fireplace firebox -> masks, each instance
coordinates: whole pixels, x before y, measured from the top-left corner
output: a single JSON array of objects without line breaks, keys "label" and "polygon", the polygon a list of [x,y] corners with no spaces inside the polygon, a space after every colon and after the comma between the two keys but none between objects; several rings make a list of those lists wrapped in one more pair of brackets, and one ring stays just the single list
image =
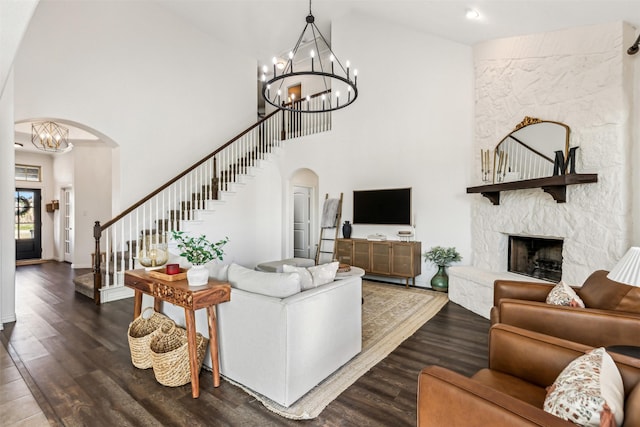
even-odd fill
[{"label": "fireplace firebox", "polygon": [[524,236],[519,236],[511,235],[509,239],[508,271],[540,279],[556,282],[560,281],[562,277],[562,255],[563,239],[557,239],[543,238]]}]

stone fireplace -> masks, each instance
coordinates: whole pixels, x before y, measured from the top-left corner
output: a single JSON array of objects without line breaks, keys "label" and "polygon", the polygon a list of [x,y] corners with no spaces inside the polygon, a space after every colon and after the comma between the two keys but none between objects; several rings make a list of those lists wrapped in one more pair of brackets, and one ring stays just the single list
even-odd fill
[{"label": "stone fireplace", "polygon": [[508,262],[508,271],[544,280],[548,280],[554,282],[559,282],[562,277],[562,253],[563,241],[560,239],[553,239],[525,236],[509,235]]},{"label": "stone fireplace", "polygon": [[[543,264],[550,277],[544,277],[547,283],[561,280],[579,287],[594,270],[610,269],[631,245],[634,211],[632,185],[634,158],[632,136],[637,127],[630,95],[633,91],[633,69],[624,47],[634,41],[634,30],[624,22],[619,22],[490,41],[474,46],[475,86],[476,93],[474,161],[469,186],[482,184],[480,151],[494,148],[526,116],[566,123],[570,128],[569,147],[577,147],[576,173],[598,173],[598,183],[567,186],[565,203],[559,203],[540,188],[501,191],[499,206],[479,195],[471,195],[471,252],[469,265],[450,267],[449,299],[487,318],[493,303],[493,285],[495,280],[542,281],[537,272]],[[527,257],[517,268],[528,272],[511,273],[510,254],[514,250],[509,236],[533,236],[561,243],[561,248],[522,251]]]}]

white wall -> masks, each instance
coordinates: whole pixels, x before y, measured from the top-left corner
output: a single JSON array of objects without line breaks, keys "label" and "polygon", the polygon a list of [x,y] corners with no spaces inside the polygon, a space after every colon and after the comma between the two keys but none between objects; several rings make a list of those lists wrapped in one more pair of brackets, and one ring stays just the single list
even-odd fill
[{"label": "white wall", "polygon": [[474,265],[485,270],[506,271],[508,233],[564,238],[563,261],[563,280],[579,285],[596,269],[611,269],[631,244],[633,225],[632,208],[631,137],[636,121],[632,113],[633,94],[627,81],[634,75],[628,71],[630,58],[625,54],[626,46],[633,42],[625,24],[620,22],[486,42],[474,48],[476,75],[476,119],[474,185],[480,185],[480,149],[492,148],[526,116],[562,122],[571,127],[570,146],[578,146],[576,167],[577,173],[598,173],[598,183],[567,186],[567,203],[557,203],[540,189],[502,192],[499,206],[494,206],[480,195],[474,196],[472,220]]},{"label": "white wall", "polygon": [[95,250],[95,241],[93,235],[93,227],[96,220],[103,223],[111,219],[111,155],[113,150],[109,147],[85,146],[76,146],[72,151],[74,165],[73,170],[74,176],[72,189],[74,200],[73,213],[74,217],[72,254],[73,260],[73,268],[91,268],[91,255]]},{"label": "white wall", "polygon": [[255,119],[255,60],[240,55],[223,43],[212,39],[152,2],[74,1],[48,1],[38,6],[16,59],[16,118],[20,120],[37,117],[49,117],[75,121],[100,132],[108,142],[113,142],[119,146],[120,169],[115,180],[127,189],[115,189],[120,198],[113,202],[116,210],[123,209],[245,128]]},{"label": "white wall", "polygon": [[4,87],[12,68],[15,55],[28,24],[28,23],[39,1],[40,0],[0,1],[0,95],[4,91]]},{"label": "white wall", "polygon": [[4,323],[15,321],[15,288],[14,283],[15,279],[14,198],[15,194],[14,179],[14,150],[12,142],[14,133],[13,106],[14,95],[13,90],[13,73],[9,73],[4,90],[0,96],[0,211],[0,236],[5,237],[0,239],[0,329]]},{"label": "white wall", "polygon": [[[11,143],[14,135],[14,78],[12,68],[15,54],[38,0],[0,2],[0,172],[0,236],[13,236],[14,224],[13,206],[14,192],[14,150]],[[0,239],[0,330],[5,322],[15,321],[15,239],[11,238]]]},{"label": "white wall", "polygon": [[[352,190],[412,187],[413,209],[416,219],[416,239],[422,242],[423,252],[435,245],[456,246],[467,263],[470,257],[470,196],[465,194],[471,168],[473,99],[473,74],[471,48],[439,38],[415,32],[367,17],[350,15],[332,23],[333,49],[341,60],[349,59],[358,71],[359,98],[351,107],[333,113],[333,131],[287,142],[281,165],[281,175],[288,180],[298,168],[308,168],[319,176],[318,199],[327,193],[333,198],[344,192],[343,220],[352,220]],[[392,239],[401,227],[353,225],[353,237],[362,237],[375,232],[385,233]],[[418,285],[426,286],[436,269],[424,263]],[[285,254],[292,255],[290,225],[285,227]]]}]

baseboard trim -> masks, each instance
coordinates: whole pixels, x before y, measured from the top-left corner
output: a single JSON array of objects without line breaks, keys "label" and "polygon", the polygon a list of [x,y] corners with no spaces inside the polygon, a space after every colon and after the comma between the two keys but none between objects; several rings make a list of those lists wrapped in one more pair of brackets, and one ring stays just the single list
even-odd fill
[{"label": "baseboard trim", "polygon": [[123,286],[110,286],[112,287],[104,288],[100,289],[100,299],[101,303],[106,303],[119,300],[133,297],[134,293],[133,289]]}]

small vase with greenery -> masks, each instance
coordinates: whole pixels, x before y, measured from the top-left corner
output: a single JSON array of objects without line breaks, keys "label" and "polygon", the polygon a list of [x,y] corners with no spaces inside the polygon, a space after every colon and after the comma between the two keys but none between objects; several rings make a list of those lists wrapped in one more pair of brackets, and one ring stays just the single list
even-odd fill
[{"label": "small vase with greenery", "polygon": [[223,246],[229,241],[228,236],[214,243],[207,240],[206,236],[194,237],[189,236],[183,231],[172,231],[172,237],[177,243],[177,248],[181,251],[180,256],[186,258],[188,262],[192,264],[192,268],[187,271],[187,278],[191,286],[203,285],[207,283],[209,275],[207,269],[203,266],[214,259],[222,261],[224,255]]},{"label": "small vase with greenery", "polygon": [[454,247],[445,248],[440,246],[435,246],[423,254],[425,261],[429,261],[438,266],[438,270],[431,280],[431,287],[435,290],[444,292],[448,292],[448,276],[446,272],[446,267],[450,265],[451,263],[460,261],[462,258],[461,256]]}]

